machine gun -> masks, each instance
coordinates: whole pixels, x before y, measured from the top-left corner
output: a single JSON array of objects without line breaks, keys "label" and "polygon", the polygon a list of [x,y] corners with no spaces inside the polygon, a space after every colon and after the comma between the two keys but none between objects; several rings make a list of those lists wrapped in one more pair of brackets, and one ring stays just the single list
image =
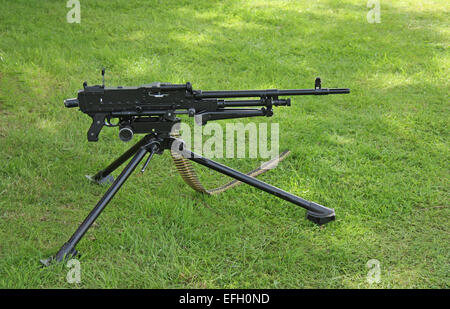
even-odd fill
[{"label": "machine gun", "polygon": [[[273,115],[273,106],[290,106],[291,100],[279,97],[306,95],[346,94],[351,91],[346,88],[322,88],[320,78],[316,78],[314,89],[304,89],[282,90],[272,89],[264,90],[208,91],[194,90],[189,82],[182,84],[160,83],[158,82],[137,87],[105,87],[104,79],[105,69],[102,73],[103,85],[88,86],[84,81],[83,89],[78,92],[77,98],[67,99],[63,102],[67,108],[79,107],[82,112],[88,114],[93,120],[87,134],[88,141],[98,141],[99,134],[104,126],[119,128],[119,138],[125,142],[130,141],[135,134],[146,134],[143,138],[108,166],[93,176],[87,176],[92,181],[99,184],[112,183],[108,190],[71,237],[60,249],[55,256],[40,261],[47,266],[53,261],[61,261],[65,258],[77,255],[75,247],[119,189],[147,154],[149,155],[142,169],[143,173],[154,154],[161,154],[167,149],[171,150],[171,154],[177,168],[186,183],[199,192],[210,194],[220,193],[242,182],[248,184],[308,210],[306,218],[320,225],[330,222],[336,218],[334,210],[313,202],[301,198],[254,178],[266,170],[260,168],[245,174],[194,153],[186,148],[172,128],[182,120],[176,116],[185,114],[194,118],[197,124],[202,125],[214,120],[263,116],[269,117]],[[202,186],[188,160],[198,163],[235,179],[235,180],[217,189],[207,190]],[[130,161],[116,180],[110,174],[131,157]],[[286,151],[274,161],[281,160],[287,155]]]}]

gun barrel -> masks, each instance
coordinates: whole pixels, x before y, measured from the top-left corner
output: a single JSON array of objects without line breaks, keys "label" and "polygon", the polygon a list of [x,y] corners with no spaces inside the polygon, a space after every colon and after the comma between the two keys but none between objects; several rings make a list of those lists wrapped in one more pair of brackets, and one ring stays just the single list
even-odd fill
[{"label": "gun barrel", "polygon": [[350,89],[346,88],[323,88],[319,89],[303,89],[281,90],[276,89],[264,90],[251,90],[229,91],[204,91],[196,93],[195,96],[197,98],[227,98],[250,97],[265,97],[286,96],[309,95],[318,95],[339,94],[343,94],[350,93]]}]

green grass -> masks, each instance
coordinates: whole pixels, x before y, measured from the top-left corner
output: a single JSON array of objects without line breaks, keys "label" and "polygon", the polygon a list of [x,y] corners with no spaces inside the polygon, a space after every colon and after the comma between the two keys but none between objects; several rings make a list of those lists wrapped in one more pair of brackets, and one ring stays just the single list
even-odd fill
[{"label": "green grass", "polygon": [[[151,1],[81,1],[81,24],[67,24],[65,1],[0,0],[0,287],[5,288],[314,288],[450,288],[449,231],[449,39],[449,1],[381,1],[381,24],[368,24],[366,1]],[[42,269],[37,261],[54,253],[64,243],[107,188],[88,184],[84,177],[105,166],[129,146],[118,141],[116,129],[103,129],[99,143],[88,143],[85,135],[91,120],[83,113],[63,108],[62,100],[74,96],[85,79],[91,84],[100,82],[100,67],[107,66],[107,85],[136,85],[157,81],[178,83],[191,81],[196,89],[311,88],[315,76],[321,76],[325,87],[350,87],[351,95],[295,98],[290,108],[277,108],[271,121],[280,123],[280,150],[289,149],[293,152],[278,168],[258,178],[301,196],[336,209],[337,221],[319,228],[305,219],[305,210],[244,185],[212,198],[192,191],[177,174],[167,153],[156,157],[145,174],[134,174],[77,247],[81,253],[82,284],[74,285],[66,282],[67,268],[62,264]],[[378,259],[381,264],[381,283],[369,285],[366,281],[368,259]],[[256,160],[219,160],[244,171],[254,169]],[[204,183],[224,183],[223,177],[199,169]]]}]

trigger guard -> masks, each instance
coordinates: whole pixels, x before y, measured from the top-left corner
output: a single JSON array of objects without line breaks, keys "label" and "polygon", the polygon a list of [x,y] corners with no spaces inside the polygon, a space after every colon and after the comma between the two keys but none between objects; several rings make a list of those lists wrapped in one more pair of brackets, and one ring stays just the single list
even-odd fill
[{"label": "trigger guard", "polygon": [[105,120],[105,126],[110,127],[118,127],[120,123],[120,121],[118,118],[118,122],[116,124],[112,124],[111,121],[111,117],[106,117]]}]

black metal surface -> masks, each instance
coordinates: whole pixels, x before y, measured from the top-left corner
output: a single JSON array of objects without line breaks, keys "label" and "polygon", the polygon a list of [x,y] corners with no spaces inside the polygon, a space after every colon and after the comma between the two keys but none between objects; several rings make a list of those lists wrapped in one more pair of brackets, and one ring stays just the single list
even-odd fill
[{"label": "black metal surface", "polygon": [[229,119],[243,118],[252,117],[263,116],[267,116],[267,113],[271,113],[271,111],[263,108],[261,109],[235,109],[229,108],[231,109],[224,109],[216,111],[199,113],[195,115],[195,122],[199,125],[203,125],[212,120]]},{"label": "black metal surface", "polygon": [[64,100],[64,103],[65,107],[70,108],[78,107],[79,106],[79,102],[77,98],[72,98]]},{"label": "black metal surface", "polygon": [[346,88],[324,88],[322,89],[303,89],[281,90],[276,89],[270,90],[250,90],[228,91],[202,91],[195,95],[196,98],[224,98],[247,97],[263,97],[286,96],[315,95],[342,94],[350,93],[350,89]]}]

